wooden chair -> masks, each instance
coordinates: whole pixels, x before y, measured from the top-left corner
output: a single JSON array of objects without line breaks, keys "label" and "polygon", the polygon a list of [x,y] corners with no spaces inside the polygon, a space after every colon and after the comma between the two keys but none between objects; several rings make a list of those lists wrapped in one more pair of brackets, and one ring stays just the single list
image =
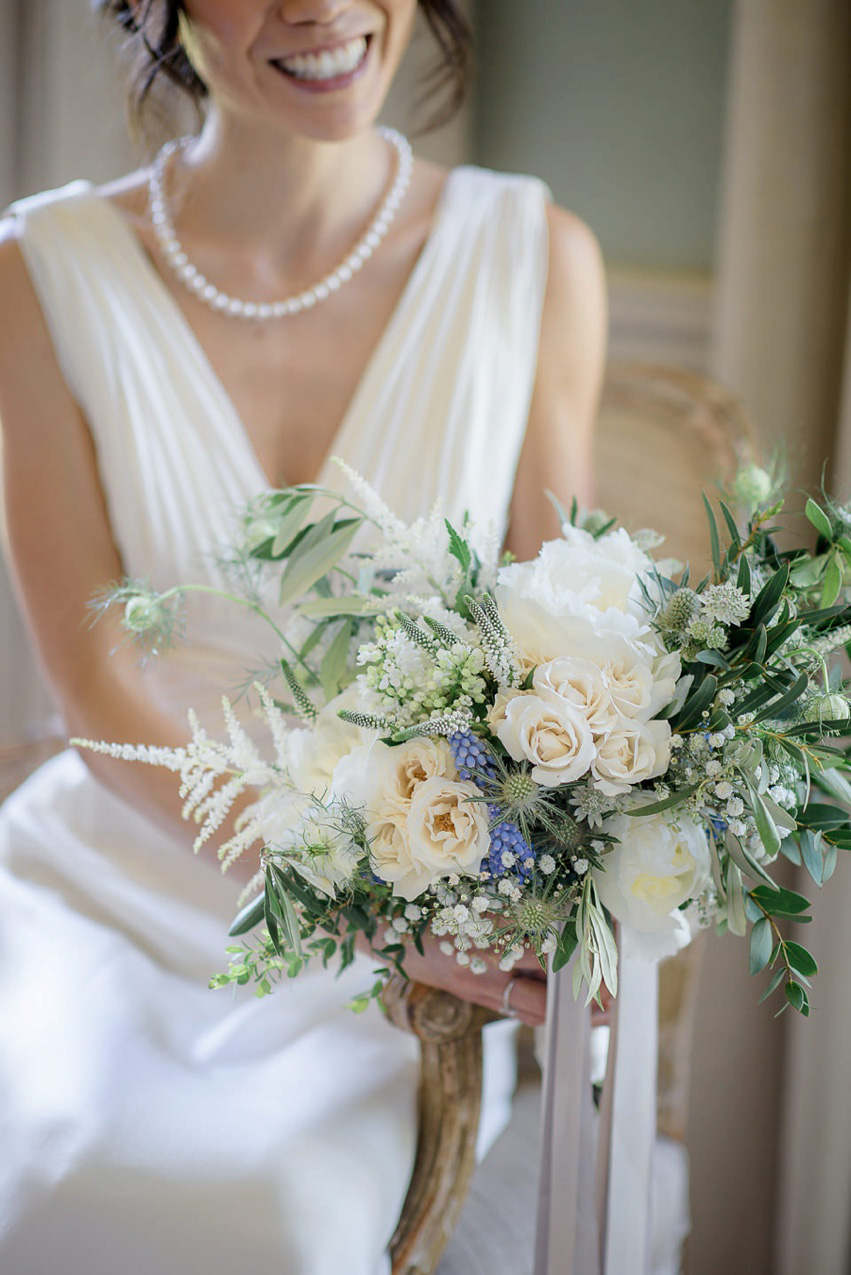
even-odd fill
[{"label": "wooden chair", "polygon": [[[754,445],[748,422],[734,399],[720,387],[689,371],[644,364],[625,364],[610,368],[603,393],[597,447],[598,503],[633,531],[649,526],[667,537],[662,552],[690,562],[698,578],[708,564],[708,539],[701,495],[719,478],[730,479],[739,463],[753,457]],[[422,1058],[418,1148],[413,1176],[391,1247],[393,1275],[433,1275],[459,1218],[473,1175],[482,1083],[482,1029],[495,1016],[439,990],[393,978],[384,997],[390,1019],[419,1038]],[[658,1129],[671,1138],[682,1139],[685,1131],[691,1025],[702,944],[698,942],[661,966]],[[34,768],[64,746],[61,740],[48,736],[0,742],[0,800],[13,790]],[[525,1143],[527,1191],[534,1193],[534,1139]],[[488,1264],[490,1275],[520,1275],[513,1267]],[[463,1262],[452,1269],[472,1271]]]}]

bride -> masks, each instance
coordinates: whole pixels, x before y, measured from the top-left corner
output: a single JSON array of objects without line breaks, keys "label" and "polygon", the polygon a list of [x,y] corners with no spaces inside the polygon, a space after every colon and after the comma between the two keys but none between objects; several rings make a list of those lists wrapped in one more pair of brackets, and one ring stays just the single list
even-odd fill
[{"label": "bride", "polygon": [[[589,503],[592,428],[604,354],[604,287],[597,243],[579,219],[551,205],[540,182],[467,167],[448,172],[411,156],[405,140],[374,125],[421,8],[458,95],[467,63],[467,28],[454,0],[99,0],[136,48],[135,105],[156,78],[168,78],[200,107],[199,133],[164,149],[152,166],[100,190],[83,181],[18,203],[3,223],[0,241],[0,401],[8,539],[24,612],[70,736],[181,745],[189,704],[215,729],[217,696],[264,656],[253,628],[214,602],[197,603],[187,616],[189,643],[140,668],[116,619],[89,626],[86,607],[97,590],[126,573],[162,588],[179,581],[220,582],[214,549],[229,538],[238,508],[264,487],[315,481],[340,486],[332,455],[343,455],[407,518],[427,512],[434,502],[505,534],[506,547],[525,558],[558,529],[543,490]],[[373,1013],[357,1018],[344,1008],[372,969],[365,957],[338,979],[312,971],[264,1002],[209,992],[238,888],[208,860],[193,861],[171,775],[69,750],[40,769],[0,813],[0,1260],[10,1275],[115,1269],[131,1274],[241,1271],[246,1275],[378,1275],[405,1193],[414,1149],[416,1068],[411,1043]],[[546,990],[529,970],[471,976],[433,946],[408,964],[412,976],[538,1024]]]}]

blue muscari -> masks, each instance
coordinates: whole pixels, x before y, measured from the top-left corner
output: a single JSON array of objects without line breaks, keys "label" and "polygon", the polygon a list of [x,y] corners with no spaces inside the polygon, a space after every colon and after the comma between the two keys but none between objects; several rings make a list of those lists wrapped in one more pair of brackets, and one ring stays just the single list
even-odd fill
[{"label": "blue muscari", "polygon": [[[504,821],[492,829],[489,855],[483,864],[493,877],[503,877],[509,872],[525,880],[529,878],[534,860],[533,851],[516,823]],[[449,744],[461,780],[474,782],[481,788],[483,779],[497,780],[498,772],[493,757],[486,745],[470,732],[458,732],[449,737]],[[515,856],[516,862],[512,868],[506,868],[502,862],[502,854],[508,850]],[[492,818],[498,818],[500,814],[499,806],[489,804],[488,809]]]}]

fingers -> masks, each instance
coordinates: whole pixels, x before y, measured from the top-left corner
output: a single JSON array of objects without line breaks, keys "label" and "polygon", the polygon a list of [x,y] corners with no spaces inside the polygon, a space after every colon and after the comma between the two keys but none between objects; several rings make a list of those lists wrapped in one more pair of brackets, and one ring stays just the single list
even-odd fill
[{"label": "fingers", "polygon": [[510,981],[511,992],[506,995],[504,987],[501,996],[500,1010],[503,1008],[503,996],[512,1016],[529,1026],[535,1027],[543,1024],[546,1017],[546,982],[541,979],[517,974],[513,974]]}]

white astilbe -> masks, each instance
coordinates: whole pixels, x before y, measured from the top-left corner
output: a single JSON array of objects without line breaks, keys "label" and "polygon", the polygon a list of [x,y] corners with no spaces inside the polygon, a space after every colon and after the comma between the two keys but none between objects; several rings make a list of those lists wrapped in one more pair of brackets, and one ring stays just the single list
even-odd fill
[{"label": "white astilbe", "polygon": [[395,573],[394,586],[420,590],[424,582],[439,590],[444,597],[453,597],[461,583],[461,571],[458,563],[449,551],[444,512],[440,504],[436,504],[427,517],[420,517],[408,526],[391,511],[365,479],[341,459],[334,460],[348,479],[363,509],[378,524],[383,536],[382,542],[370,550],[370,559],[376,570],[389,570]]},{"label": "white astilbe", "polygon": [[[77,740],[71,741],[102,755],[164,767],[179,774],[184,817],[200,826],[193,847],[196,853],[221,827],[241,793],[247,788],[265,789],[287,783],[284,768],[265,761],[236,718],[229,700],[223,696],[222,705],[228,739],[222,740],[211,739],[193,711],[188,714],[192,738],[187,746],[174,749],[144,745],[111,744],[101,741]],[[235,833],[218,850],[224,871],[258,836],[250,820],[239,818]],[[264,704],[264,715],[278,751],[280,727],[272,711]]]},{"label": "white astilbe", "polygon": [[395,515],[365,478],[341,458],[334,456],[333,461],[347,478],[365,513],[376,522],[385,536],[391,540],[403,536],[407,529],[404,523]]},{"label": "white astilbe", "polygon": [[287,739],[289,732],[289,726],[284,714],[273,701],[266,688],[261,683],[254,683],[260,699],[264,717],[272,738],[275,750],[276,763],[285,772],[287,768]]}]

